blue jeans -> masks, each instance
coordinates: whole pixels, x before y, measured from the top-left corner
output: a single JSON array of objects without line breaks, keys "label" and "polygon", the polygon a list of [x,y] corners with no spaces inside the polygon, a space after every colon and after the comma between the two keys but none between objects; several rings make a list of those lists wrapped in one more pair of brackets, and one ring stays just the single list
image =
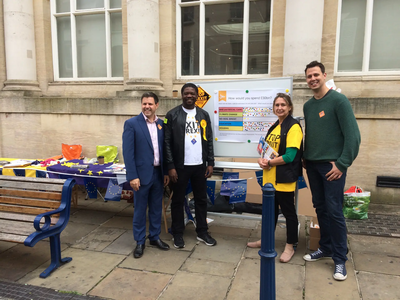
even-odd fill
[{"label": "blue jeans", "polygon": [[346,172],[343,173],[340,179],[328,182],[325,175],[332,169],[332,164],[328,162],[320,163],[306,161],[307,173],[308,178],[312,195],[313,206],[316,210],[320,228],[321,237],[319,242],[321,250],[328,255],[332,255],[333,260],[336,264],[345,263],[347,259],[347,230],[342,208],[344,199],[344,188],[346,176]]}]

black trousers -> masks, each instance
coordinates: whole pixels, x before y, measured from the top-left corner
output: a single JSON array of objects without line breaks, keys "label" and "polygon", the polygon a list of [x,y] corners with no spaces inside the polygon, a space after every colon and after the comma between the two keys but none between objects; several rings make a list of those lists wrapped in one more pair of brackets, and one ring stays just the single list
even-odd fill
[{"label": "black trousers", "polygon": [[171,205],[171,211],[172,221],[171,230],[173,235],[182,235],[185,227],[184,220],[184,209],[183,209],[186,193],[187,186],[190,178],[194,196],[196,227],[196,233],[201,234],[207,232],[208,228],[206,219],[207,217],[207,197],[206,190],[207,188],[205,175],[206,167],[203,165],[197,165],[195,166],[186,166],[182,169],[176,169],[178,176],[177,184],[176,182],[172,187],[173,191],[173,195]]},{"label": "black trousers", "polygon": [[286,219],[287,243],[290,244],[294,244],[298,243],[298,219],[294,203],[294,192],[283,192],[275,191],[275,226],[276,228],[278,218],[279,210],[280,205],[282,213]]}]

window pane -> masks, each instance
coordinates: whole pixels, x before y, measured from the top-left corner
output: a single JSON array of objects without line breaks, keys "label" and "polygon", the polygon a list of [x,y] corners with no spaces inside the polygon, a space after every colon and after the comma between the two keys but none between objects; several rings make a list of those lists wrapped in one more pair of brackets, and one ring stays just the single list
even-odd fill
[{"label": "window pane", "polygon": [[199,6],[194,6],[192,7],[183,7],[181,11],[182,37],[182,45],[181,54],[182,52],[181,71],[182,75],[199,75]]},{"label": "window pane", "polygon": [[78,77],[107,77],[106,66],[106,52],[105,29],[105,14],[96,14],[94,15],[85,15],[76,17],[77,54],[78,70]]},{"label": "window pane", "polygon": [[110,8],[121,8],[121,0],[110,0]]},{"label": "window pane", "polygon": [[77,9],[85,9],[100,8],[104,8],[104,0],[77,0],[76,6],[77,4]]},{"label": "window pane", "polygon": [[242,55],[243,33],[243,3],[232,3],[230,4],[207,5],[205,9],[205,75],[238,74],[242,74]]},{"label": "window pane", "polygon": [[57,17],[57,30],[58,50],[59,78],[69,78],[73,76],[72,67],[72,53],[71,32],[70,17]]},{"label": "window pane", "polygon": [[70,0],[56,0],[56,12],[59,13],[66,12],[70,12]]},{"label": "window pane", "polygon": [[338,71],[361,71],[362,69],[364,38],[365,26],[366,4],[366,0],[348,0],[342,1],[341,24],[340,29],[339,52]]},{"label": "window pane", "polygon": [[122,39],[122,13],[112,13],[110,18],[111,20],[111,49],[112,71],[112,77],[123,77],[123,62]]},{"label": "window pane", "polygon": [[[400,28],[400,21],[399,17],[400,13],[400,6],[398,0],[379,0],[374,2],[372,28],[369,70],[400,70],[400,36],[398,32]],[[397,35],[393,33],[397,31]]]},{"label": "window pane", "polygon": [[248,63],[248,74],[264,74],[268,73],[269,37],[270,39],[270,14],[271,0],[254,0],[250,2],[249,31]]}]

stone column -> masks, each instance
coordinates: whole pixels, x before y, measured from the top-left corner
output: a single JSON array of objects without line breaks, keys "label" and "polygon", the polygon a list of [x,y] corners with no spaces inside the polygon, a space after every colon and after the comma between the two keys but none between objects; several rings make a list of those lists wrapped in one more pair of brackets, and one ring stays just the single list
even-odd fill
[{"label": "stone column", "polygon": [[141,96],[144,91],[151,91],[163,95],[164,90],[160,78],[160,66],[159,23],[159,0],[127,0],[127,22],[128,54],[129,78],[125,83],[125,91],[123,94],[128,94],[134,96]]},{"label": "stone column", "polygon": [[299,1],[297,0],[286,0],[285,34],[283,76],[294,75],[300,75],[304,79],[304,70],[306,65],[310,62],[314,60],[320,61],[321,57],[321,49],[324,11],[324,1],[316,0]]},{"label": "stone column", "polygon": [[4,26],[5,53],[6,57],[6,73],[7,79],[4,83],[3,91],[23,91],[40,92],[39,84],[37,80],[36,65],[35,35],[34,32],[34,23],[33,0],[3,0]]}]

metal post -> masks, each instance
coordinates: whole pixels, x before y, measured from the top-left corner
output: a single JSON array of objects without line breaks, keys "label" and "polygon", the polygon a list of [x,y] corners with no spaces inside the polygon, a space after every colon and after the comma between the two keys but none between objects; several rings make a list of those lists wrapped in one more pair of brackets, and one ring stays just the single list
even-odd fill
[{"label": "metal post", "polygon": [[275,189],[271,183],[266,183],[262,188],[263,193],[262,216],[261,249],[258,253],[261,257],[260,278],[260,300],[276,300],[275,270],[275,258],[277,254],[275,250],[275,199],[274,201],[275,193]]}]

